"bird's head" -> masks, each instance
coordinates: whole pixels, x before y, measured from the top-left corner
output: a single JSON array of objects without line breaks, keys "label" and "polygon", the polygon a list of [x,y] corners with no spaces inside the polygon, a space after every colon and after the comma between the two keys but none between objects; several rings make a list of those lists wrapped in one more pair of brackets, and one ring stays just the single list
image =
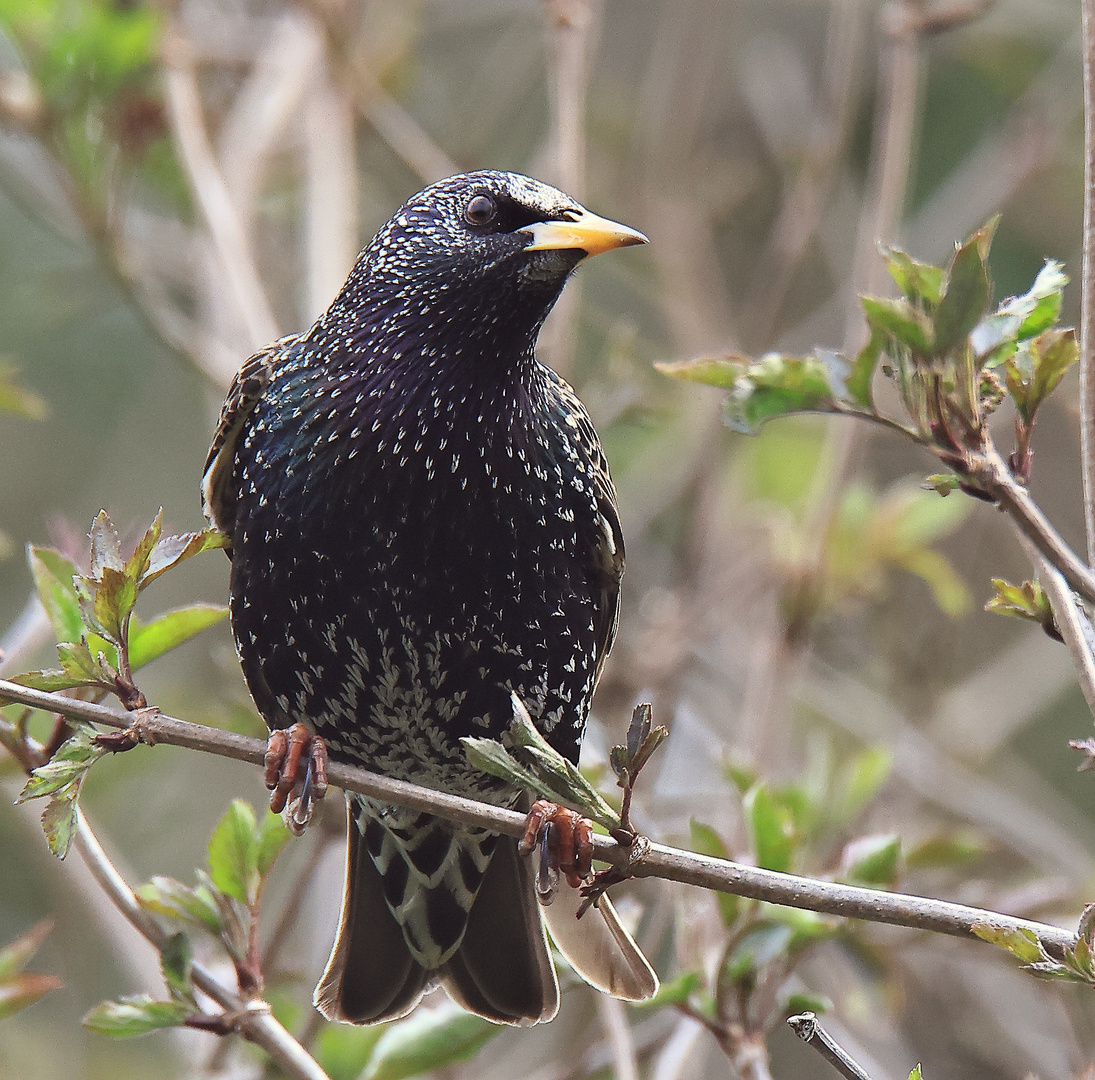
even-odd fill
[{"label": "bird's head", "polygon": [[522,346],[531,341],[573,268],[585,257],[628,245],[646,243],[645,235],[592,213],[561,191],[524,175],[496,171],[481,171],[452,176],[427,187],[407,201],[379,232],[364,252],[328,317],[354,321],[356,316],[379,330],[376,317],[381,311],[400,325],[387,324],[384,332],[404,334],[417,324],[445,330],[446,339],[456,342],[500,335]]}]

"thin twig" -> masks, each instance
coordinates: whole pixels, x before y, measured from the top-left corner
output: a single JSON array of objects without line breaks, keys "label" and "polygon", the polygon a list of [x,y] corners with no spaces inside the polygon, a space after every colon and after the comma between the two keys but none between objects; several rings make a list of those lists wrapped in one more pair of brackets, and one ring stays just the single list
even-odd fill
[{"label": "thin twig", "polygon": [[835,1042],[818,1021],[814,1013],[806,1012],[788,1018],[787,1023],[806,1044],[811,1046],[837,1070],[847,1080],[871,1080],[870,1076]]},{"label": "thin twig", "polygon": [[977,486],[995,499],[1023,534],[1027,536],[1038,550],[1061,574],[1070,587],[1091,603],[1095,603],[1095,574],[1068,546],[1046,518],[1025,487],[1016,480],[1004,460],[994,448],[990,447],[974,464],[973,478]]},{"label": "thin twig", "polygon": [[[975,940],[975,927],[982,925],[1031,931],[1050,952],[1057,953],[1076,945],[1073,931],[1004,914],[928,898],[887,892],[765,870],[641,840],[629,848],[606,836],[593,836],[595,859],[625,869],[630,876],[662,878],[774,903],[838,916],[909,927]],[[182,721],[151,710],[135,713],[30,689],[0,679],[0,698],[115,728],[136,728],[141,740],[148,744],[165,743],[208,752],[258,765],[263,762],[266,746],[262,740]],[[334,762],[329,764],[329,781],[345,790],[518,838],[524,833],[525,817],[520,813],[375,774],[362,768]]]},{"label": "thin twig", "polygon": [[[200,964],[195,962],[190,970],[194,984],[232,1016],[242,1035],[264,1049],[289,1076],[301,1080],[330,1080],[325,1073],[273,1016],[265,1002],[248,1002],[225,986]],[[106,893],[135,929],[159,950],[168,942],[168,935],[140,906],[135,895],[107,857],[85,818],[80,814],[77,826],[77,846],[89,870]]]},{"label": "thin twig", "polygon": [[1084,124],[1084,197],[1080,335],[1080,428],[1084,513],[1089,563],[1095,565],[1095,0],[1081,0],[1083,50]]},{"label": "thin twig", "polygon": [[176,29],[166,37],[164,48],[164,87],[168,114],[180,156],[234,298],[251,347],[257,349],[278,337],[278,328],[247,241],[247,235],[214,156],[206,129],[193,61],[188,43]]}]

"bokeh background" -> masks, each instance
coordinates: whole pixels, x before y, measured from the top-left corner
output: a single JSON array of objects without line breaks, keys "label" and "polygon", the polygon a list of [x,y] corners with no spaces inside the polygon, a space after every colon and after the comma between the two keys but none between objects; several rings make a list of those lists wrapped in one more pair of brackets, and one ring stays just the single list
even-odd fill
[{"label": "bokeh background", "polygon": [[[198,482],[222,394],[240,360],[276,335],[304,328],[333,296],[359,248],[408,195],[447,172],[491,166],[533,173],[648,234],[652,243],[584,266],[542,336],[542,355],[574,381],[600,429],[616,479],[629,554],[620,636],[599,692],[589,761],[622,736],[633,703],[646,698],[673,734],[643,782],[640,821],[659,840],[688,844],[690,818],[712,826],[734,856],[750,857],[730,761],[772,780],[816,787],[864,748],[884,749],[893,767],[856,831],[900,834],[907,850],[941,836],[966,858],[903,876],[902,888],[1044,919],[1074,919],[1095,884],[1095,788],[1066,744],[1091,732],[1066,651],[1035,627],[982,612],[994,575],[1018,582],[1031,574],[1006,520],[989,506],[918,489],[936,464],[888,434],[808,417],[779,421],[751,439],[724,427],[718,391],[669,381],[652,364],[709,353],[859,347],[856,292],[886,290],[874,242],[881,238],[935,263],[994,213],[1002,216],[990,263],[998,297],[1025,291],[1047,256],[1079,273],[1083,128],[1078,4],[1064,0],[1008,0],[979,4],[851,0],[309,0],[301,3],[183,0],[158,7],[120,0],[0,0],[0,355],[47,407],[41,420],[0,412],[0,637],[5,673],[51,664],[51,639],[33,604],[23,546],[46,543],[82,556],[91,519],[103,507],[132,541],[163,506],[168,530],[201,528]],[[794,971],[795,986],[829,997],[842,1039],[877,1076],[904,1077],[918,1060],[931,1080],[1078,1076],[1095,1056],[1095,1010],[1088,988],[1039,984],[991,948],[882,927],[823,944]],[[162,1035],[117,1044],[82,1031],[78,1018],[101,998],[159,989],[155,955],[114,916],[74,857],[61,866],[47,853],[34,808],[10,805],[21,780],[5,765],[0,802],[0,943],[48,916],[56,926],[33,964],[67,985],[0,1026],[0,1078],[255,1075],[256,1058],[215,1052],[211,1037]],[[163,746],[102,762],[87,783],[84,807],[131,883],[167,873],[189,881],[230,798],[264,799],[257,771]],[[448,1077],[620,1075],[619,1039],[630,1040],[641,1074],[664,1079],[729,1075],[727,1056],[695,1022],[672,1011],[615,1013],[573,988],[551,1029],[504,1032]],[[141,683],[150,699],[175,716],[258,731],[223,625],[149,668]],[[321,829],[291,847],[272,886],[272,907],[313,858],[322,858],[301,919],[283,946],[279,992],[301,1004],[326,955],[342,873],[337,845]],[[627,896],[662,977],[715,964],[724,938],[712,897],[649,881]],[[1071,375],[1039,420],[1032,491],[1066,538],[1083,550],[1075,380]],[[170,574],[142,600],[149,611],[227,595],[227,560],[214,551]],[[775,1077],[816,1077],[824,1067],[779,1024],[768,1041]],[[804,870],[831,870],[831,841],[802,853]],[[1076,288],[1066,298],[1066,322],[1078,319]]]}]

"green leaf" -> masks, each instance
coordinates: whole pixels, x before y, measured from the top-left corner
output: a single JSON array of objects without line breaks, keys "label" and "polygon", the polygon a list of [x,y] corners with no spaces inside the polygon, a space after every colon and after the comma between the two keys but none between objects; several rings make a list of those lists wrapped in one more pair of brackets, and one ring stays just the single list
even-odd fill
[{"label": "green leaf", "polygon": [[280,815],[267,811],[258,823],[257,836],[256,867],[260,876],[265,877],[279,854],[292,835]]},{"label": "green leaf", "polygon": [[962,481],[956,474],[934,474],[926,477],[921,486],[926,490],[932,490],[944,497],[961,488]]},{"label": "green leaf", "polygon": [[106,751],[94,742],[96,731],[89,726],[83,725],[60,747],[48,763],[35,769],[16,801],[21,802],[57,792],[81,778],[86,771]]},{"label": "green leaf", "polygon": [[973,933],[983,940],[1006,950],[1025,964],[1029,965],[1042,961],[1046,955],[1033,931],[1023,928],[1014,928],[997,925],[986,921],[977,923],[972,926]]},{"label": "green leaf", "polygon": [[123,571],[125,563],[121,554],[119,537],[111,519],[105,510],[101,510],[94,520],[90,531],[91,549],[91,575],[97,581],[101,579],[103,571],[109,568],[119,573]]},{"label": "green leaf", "polygon": [[[714,858],[728,860],[730,856],[722,839],[711,827],[691,818],[690,824],[691,847],[694,852]],[[725,925],[729,926],[736,922],[741,910],[741,898],[733,894],[717,891],[715,894],[721,917]]]},{"label": "green leaf", "polygon": [[706,356],[684,361],[663,361],[654,363],[655,369],[671,377],[684,381],[696,382],[724,389],[734,389],[749,363],[748,358],[734,354],[721,357]]},{"label": "green leaf", "polygon": [[934,334],[932,324],[925,314],[911,305],[906,300],[864,296],[860,301],[873,336],[877,334],[885,341],[895,343],[899,346],[910,351],[915,357],[928,357],[934,354]]},{"label": "green leaf", "polygon": [[540,785],[536,777],[513,759],[500,742],[491,739],[467,736],[461,738],[467,759],[474,768],[500,779],[515,787],[536,791]]},{"label": "green leaf", "polygon": [[921,579],[927,584],[938,607],[950,617],[957,618],[969,611],[972,605],[972,594],[949,560],[939,552],[924,548],[910,551],[895,561],[900,566]]},{"label": "green leaf", "polygon": [[958,866],[979,858],[985,854],[986,846],[981,837],[969,830],[959,830],[952,833],[939,833],[928,836],[908,849],[905,858],[906,866],[910,869],[920,869]]},{"label": "green leaf", "polygon": [[182,562],[206,551],[230,547],[230,540],[223,534],[213,529],[207,529],[199,532],[165,536],[158,540],[150,555],[147,569],[140,582],[141,590],[162,574]]},{"label": "green leaf", "polygon": [[432,1008],[419,1008],[409,1018],[389,1026],[378,1041],[361,1080],[398,1080],[454,1065],[472,1058],[483,1045],[503,1029],[450,1003]]},{"label": "green leaf", "polygon": [[856,754],[843,769],[836,791],[838,810],[838,819],[841,825],[849,825],[875,797],[888,778],[892,769],[893,759],[891,752],[883,747],[868,747]]},{"label": "green leaf", "polygon": [[790,1015],[794,1015],[806,1012],[810,1012],[819,1015],[824,1015],[832,1009],[832,1000],[822,995],[799,991],[789,994],[784,1002],[783,1011]]},{"label": "green leaf", "polygon": [[153,913],[171,917],[204,927],[217,934],[220,930],[221,916],[211,891],[204,885],[191,887],[168,877],[157,876],[135,890],[138,900],[143,908]]},{"label": "green leaf", "polygon": [[257,827],[254,812],[246,802],[238,799],[233,801],[212,834],[208,847],[208,862],[210,877],[216,888],[249,907],[257,897],[261,882],[258,867],[258,842],[256,834]]},{"label": "green leaf", "polygon": [[840,876],[844,880],[892,888],[898,877],[901,858],[901,841],[898,836],[891,834],[860,837],[847,844],[842,852]]},{"label": "green leaf", "polygon": [[742,979],[755,973],[766,965],[787,954],[794,933],[790,926],[777,924],[762,925],[744,936],[730,954],[719,976],[720,982],[727,976],[733,983],[740,983]]},{"label": "green leaf", "polygon": [[942,356],[964,343],[970,333],[985,314],[989,298],[989,282],[983,249],[985,230],[981,230],[959,246],[947,274],[944,293],[934,314],[933,329],[937,355]]},{"label": "green leaf", "polygon": [[82,1019],[83,1025],[96,1033],[113,1037],[127,1037],[144,1034],[161,1028],[184,1026],[188,1016],[194,1012],[193,1008],[180,1002],[169,1002],[155,1001],[147,995],[138,995],[114,1001],[103,1002],[91,1009]]},{"label": "green leaf", "polygon": [[1024,581],[1021,586],[1015,586],[1000,578],[994,578],[990,580],[996,594],[985,605],[985,610],[1001,614],[1027,619],[1044,625],[1053,623],[1053,612],[1048,597],[1037,580]]},{"label": "green leaf", "polygon": [[1011,334],[1018,340],[1026,340],[1036,336],[1055,325],[1060,315],[1063,301],[1063,292],[1069,281],[1061,263],[1049,258],[1038,274],[1030,290],[1021,296],[1008,298],[999,306],[997,314],[1003,317],[1009,317],[1015,321],[1015,327]]},{"label": "green leaf", "polygon": [[12,676],[11,681],[27,687],[48,692],[55,692],[79,686],[98,685],[100,680],[96,678],[87,678],[73,675],[61,669],[46,669],[28,672]]},{"label": "green leaf", "polygon": [[160,537],[162,530],[163,509],[161,507],[149,528],[135,547],[133,552],[126,561],[124,568],[125,575],[130,581],[139,582],[148,569],[151,553]]},{"label": "green leaf", "polygon": [[43,812],[41,821],[50,851],[58,858],[63,860],[69,852],[74,839],[78,820],[78,807],[77,802],[78,782],[51,798]]},{"label": "green leaf", "polygon": [[130,625],[129,650],[131,669],[136,670],[182,644],[202,631],[222,621],[228,615],[228,608],[222,605],[197,604],[167,612],[144,624],[140,623],[135,616]]},{"label": "green leaf", "polygon": [[873,411],[872,381],[874,373],[885,347],[885,337],[877,330],[872,332],[869,341],[858,354],[846,381],[847,396],[861,407]]},{"label": "green leaf", "polygon": [[28,560],[38,596],[44,606],[58,642],[72,642],[79,641],[83,632],[83,622],[78,598],[72,578],[80,573],[77,565],[56,551],[46,548],[28,547]]},{"label": "green leaf", "polygon": [[1006,385],[1018,411],[1027,424],[1031,423],[1038,408],[1060,383],[1066,373],[1080,358],[1074,330],[1048,330],[1028,343],[1027,348],[1008,361],[1004,368]]},{"label": "green leaf", "polygon": [[795,835],[792,816],[788,808],[778,802],[763,783],[757,783],[744,795],[743,802],[752,850],[758,867],[774,871],[787,872],[791,870],[797,839]]},{"label": "green leaf", "polygon": [[919,1062],[911,1071],[907,1080],[923,1080],[922,1067]]},{"label": "green leaf", "polygon": [[325,1024],[321,1029],[314,1045],[313,1055],[331,1080],[358,1080],[366,1067],[376,1045],[387,1029],[387,1024],[361,1027],[339,1024]]},{"label": "green leaf", "polygon": [[192,1011],[197,1011],[191,979],[191,971],[193,960],[193,954],[189,940],[185,933],[180,932],[171,936],[164,944],[160,951],[161,967],[165,981],[173,1000],[187,1004]]},{"label": "green leaf", "polygon": [[652,1009],[667,1006],[675,1006],[685,1004],[700,988],[703,984],[703,973],[699,971],[686,971],[667,982],[662,982],[656,994],[651,998],[641,1003],[644,1008]]},{"label": "green leaf", "polygon": [[889,274],[906,298],[915,303],[920,303],[929,309],[937,306],[941,298],[945,273],[941,267],[920,262],[896,247],[883,246],[881,250]]}]

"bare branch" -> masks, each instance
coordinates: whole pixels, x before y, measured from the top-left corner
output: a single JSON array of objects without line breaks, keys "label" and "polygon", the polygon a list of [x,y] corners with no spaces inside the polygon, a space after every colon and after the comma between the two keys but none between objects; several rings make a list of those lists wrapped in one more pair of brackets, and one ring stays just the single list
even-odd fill
[{"label": "bare branch", "polygon": [[789,1017],[787,1023],[805,1043],[815,1049],[847,1080],[871,1080],[870,1076],[832,1039],[818,1021],[814,1013],[808,1012]]},{"label": "bare branch", "polygon": [[[779,904],[845,917],[921,929],[977,941],[973,927],[983,924],[1032,932],[1049,952],[1056,954],[1076,944],[1076,934],[1063,928],[939,900],[882,891],[785,874],[708,857],[642,840],[631,847],[624,847],[608,836],[593,836],[595,859],[620,867],[634,877],[656,877]],[[150,745],[160,742],[208,752],[258,765],[262,764],[267,744],[261,740],[179,720],[150,709],[135,713],[29,689],[0,679],[0,698],[114,728],[133,729],[140,741]],[[525,817],[520,813],[375,774],[363,768],[332,762],[328,770],[329,780],[343,789],[518,838],[524,833]]]},{"label": "bare branch", "polygon": [[1089,563],[1095,564],[1095,0],[1082,0],[1083,76],[1084,98],[1084,161],[1085,165],[1080,335],[1080,399],[1079,410],[1084,511]]}]

